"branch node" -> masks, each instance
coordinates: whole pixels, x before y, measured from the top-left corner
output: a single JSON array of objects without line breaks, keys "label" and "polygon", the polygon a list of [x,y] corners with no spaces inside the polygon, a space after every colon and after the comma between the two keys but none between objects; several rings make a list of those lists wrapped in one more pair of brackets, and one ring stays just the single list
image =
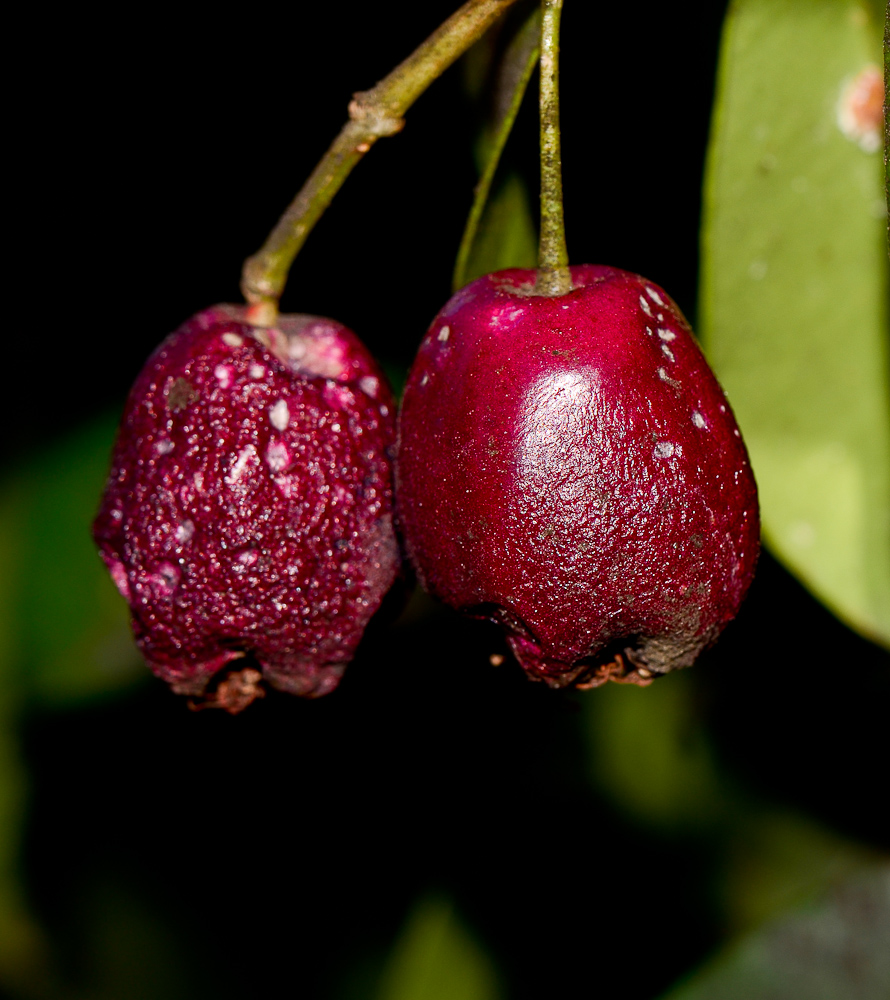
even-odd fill
[{"label": "branch node", "polygon": [[369,92],[359,92],[354,95],[348,107],[348,111],[350,120],[359,124],[363,129],[376,138],[388,137],[399,133],[405,126],[405,118],[388,115],[385,110],[373,103],[364,103]]}]

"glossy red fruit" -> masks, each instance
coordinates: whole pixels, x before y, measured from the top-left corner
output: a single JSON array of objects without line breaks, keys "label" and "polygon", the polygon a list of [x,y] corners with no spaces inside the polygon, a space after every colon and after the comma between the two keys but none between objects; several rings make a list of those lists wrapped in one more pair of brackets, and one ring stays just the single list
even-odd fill
[{"label": "glossy red fruit", "polygon": [[114,581],[130,605],[136,639],[152,670],[180,693],[205,696],[210,678],[229,662],[250,654],[244,669],[218,686],[217,703],[235,712],[260,693],[259,674],[275,688],[307,697],[325,694],[335,688],[368,623],[398,573],[399,555],[392,522],[392,451],[395,403],[382,373],[356,335],[335,321],[309,316],[282,316],[274,330],[249,326],[245,308],[222,304],[195,315],[158,347],[139,376],[129,396],[113,454],[111,471],[93,534]]},{"label": "glossy red fruit", "polygon": [[680,311],[661,288],[636,275],[606,267],[572,267],[573,291],[557,298],[534,295],[534,271],[512,269],[478,279],[456,294],[437,316],[423,342],[408,379],[399,424],[397,493],[407,552],[424,587],[453,608],[502,623],[515,656],[530,676],[554,686],[594,686],[610,678],[645,683],[653,676],[690,664],[735,614],[752,579],[760,544],[756,487],[736,422]]}]

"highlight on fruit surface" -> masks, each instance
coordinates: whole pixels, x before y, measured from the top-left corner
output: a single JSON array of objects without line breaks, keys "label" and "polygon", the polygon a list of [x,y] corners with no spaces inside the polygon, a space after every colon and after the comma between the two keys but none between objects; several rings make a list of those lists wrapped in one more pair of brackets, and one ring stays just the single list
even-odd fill
[{"label": "highlight on fruit surface", "polygon": [[176,691],[235,712],[263,693],[260,678],[282,691],[313,698],[335,689],[368,624],[399,572],[399,553],[393,529],[392,462],[395,404],[385,377],[356,335],[334,320],[302,315],[279,316],[273,328],[257,328],[247,323],[247,307],[220,304],[192,317],[156,349],[131,390],[112,456],[111,471],[93,531],[102,556],[130,608],[135,637],[151,669]]},{"label": "highlight on fruit surface", "polygon": [[529,676],[554,686],[596,686],[610,679],[646,684],[655,676],[692,663],[736,613],[752,579],[760,545],[756,486],[735,419],[681,312],[660,287],[638,276],[608,266],[571,267],[571,291],[560,296],[535,294],[536,271],[513,269],[479,278],[454,295],[431,324],[409,375],[399,421],[397,495],[406,551],[425,589],[465,613],[501,623],[516,657]]}]

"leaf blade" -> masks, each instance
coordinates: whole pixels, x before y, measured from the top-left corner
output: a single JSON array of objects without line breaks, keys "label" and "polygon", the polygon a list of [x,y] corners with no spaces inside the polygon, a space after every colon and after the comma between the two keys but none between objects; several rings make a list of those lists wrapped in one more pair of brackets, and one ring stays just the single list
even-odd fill
[{"label": "leaf blade", "polygon": [[[512,174],[494,200],[489,198],[502,153],[515,121],[529,82],[540,55],[540,12],[535,8],[517,31],[505,53],[499,69],[495,90],[495,107],[492,121],[482,142],[484,166],[474,192],[474,199],[457,255],[452,282],[454,292],[479,275],[510,266],[533,266],[536,259],[535,234],[522,181]],[[529,243],[535,256],[528,265]]]},{"label": "leaf blade", "polygon": [[880,61],[880,30],[867,7],[839,0],[799,4],[789,0],[739,0],[730,12],[725,29],[705,187],[700,325],[704,348],[728,394],[745,437],[760,490],[765,541],[790,570],[841,619],[871,639],[890,645],[890,392],[887,343],[887,258],[884,248],[884,206],[880,158],[872,141],[843,133],[841,115],[846,87]]}]

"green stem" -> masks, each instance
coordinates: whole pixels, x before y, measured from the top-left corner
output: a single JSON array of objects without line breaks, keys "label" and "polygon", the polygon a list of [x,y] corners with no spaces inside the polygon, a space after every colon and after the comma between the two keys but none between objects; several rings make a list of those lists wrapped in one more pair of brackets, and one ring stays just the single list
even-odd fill
[{"label": "green stem", "polygon": [[542,295],[555,296],[567,294],[572,286],[565,235],[562,189],[558,81],[559,29],[563,0],[542,0],[541,58],[540,63],[540,149],[541,171],[541,225],[539,241],[539,261],[535,292]]},{"label": "green stem", "polygon": [[271,325],[275,320],[278,305],[292,262],[313,227],[353,168],[378,138],[395,134],[403,128],[403,114],[435,79],[466,51],[515,0],[469,0],[448,19],[410,56],[371,90],[356,94],[349,106],[349,119],[259,251],[244,262],[241,286],[245,298],[251,305],[251,320],[258,325]]},{"label": "green stem", "polygon": [[517,32],[504,54],[496,86],[497,103],[487,142],[488,146],[487,161],[474,191],[474,200],[465,228],[457,256],[453,277],[453,288],[455,292],[465,284],[471,252],[503,150],[511,131],[540,53],[540,12],[536,7]]}]

